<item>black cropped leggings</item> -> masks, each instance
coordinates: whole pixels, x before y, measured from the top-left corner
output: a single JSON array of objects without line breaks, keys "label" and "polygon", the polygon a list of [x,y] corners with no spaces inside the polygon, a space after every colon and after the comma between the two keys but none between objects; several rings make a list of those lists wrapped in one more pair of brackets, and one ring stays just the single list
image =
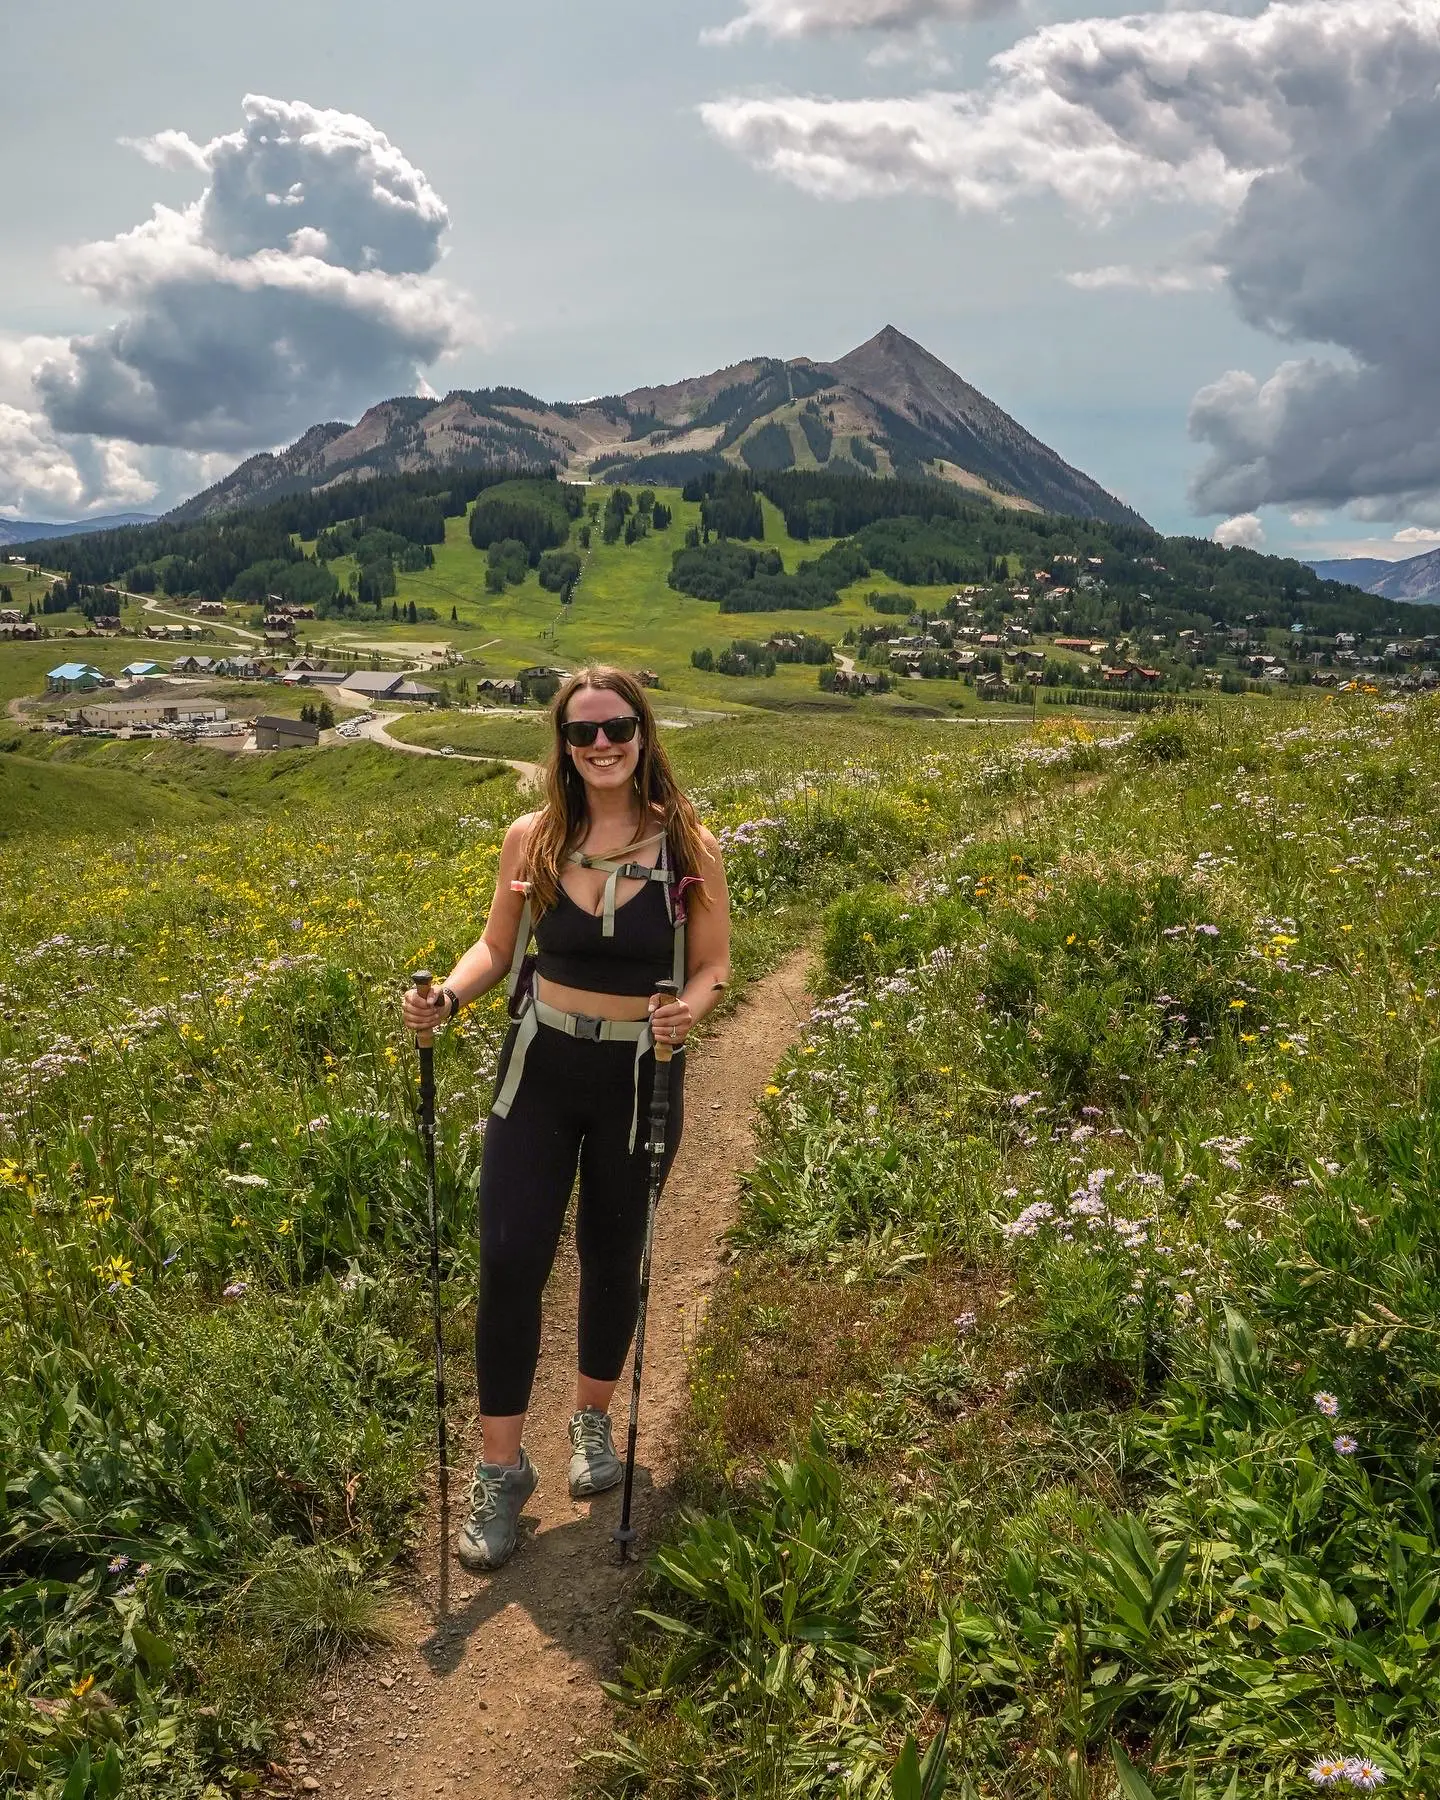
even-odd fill
[{"label": "black cropped leggings", "polygon": [[[579,1189],[576,1235],[580,1272],[578,1340],[580,1373],[601,1382],[619,1379],[637,1320],[649,1176],[647,1129],[655,1066],[653,1051],[640,1064],[638,1125],[634,1151],[627,1147],[635,1104],[634,1043],[592,1043],[541,1025],[528,1049],[521,1083],[507,1117],[487,1119],[479,1191],[481,1261],[476,1339],[477,1379],[481,1414],[506,1417],[527,1411],[539,1352],[542,1292],[551,1269],[578,1167]],[[672,1060],[665,1173],[679,1146],[683,1125],[684,1053]],[[495,1088],[502,1084],[514,1046],[513,1026],[502,1050]]]}]

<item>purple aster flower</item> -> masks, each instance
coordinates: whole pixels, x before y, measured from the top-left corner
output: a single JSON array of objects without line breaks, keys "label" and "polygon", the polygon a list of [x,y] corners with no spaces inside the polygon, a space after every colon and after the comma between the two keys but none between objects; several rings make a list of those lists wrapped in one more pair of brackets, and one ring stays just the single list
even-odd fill
[{"label": "purple aster flower", "polygon": [[1344,1761],[1336,1757],[1322,1756],[1315,1759],[1306,1772],[1307,1779],[1315,1786],[1321,1788],[1335,1787],[1344,1777],[1346,1772],[1346,1765]]},{"label": "purple aster flower", "polygon": [[1354,1437],[1347,1435],[1340,1435],[1333,1440],[1333,1447],[1337,1453],[1343,1456],[1353,1456],[1360,1447],[1358,1442]]},{"label": "purple aster flower", "polygon": [[1340,1409],[1337,1397],[1327,1391],[1317,1391],[1313,1397],[1313,1403],[1316,1409],[1324,1416],[1331,1419],[1338,1418]]},{"label": "purple aster flower", "polygon": [[130,1560],[128,1555],[122,1553],[116,1556],[108,1565],[108,1572],[112,1574],[118,1574],[124,1571],[129,1565]]},{"label": "purple aster flower", "polygon": [[248,1284],[243,1281],[235,1281],[223,1288],[223,1297],[227,1299],[234,1299],[240,1297],[246,1292]]},{"label": "purple aster flower", "polygon": [[1375,1763],[1365,1758],[1350,1757],[1346,1759],[1343,1771],[1345,1780],[1352,1786],[1365,1791],[1372,1791],[1386,1781],[1385,1772]]}]

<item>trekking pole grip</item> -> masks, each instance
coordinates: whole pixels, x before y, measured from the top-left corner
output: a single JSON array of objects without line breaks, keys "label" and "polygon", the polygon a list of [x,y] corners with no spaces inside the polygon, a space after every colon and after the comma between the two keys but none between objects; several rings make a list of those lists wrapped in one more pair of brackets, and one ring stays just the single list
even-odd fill
[{"label": "trekking pole grip", "polygon": [[[670,1004],[678,998],[680,991],[679,985],[674,980],[666,980],[655,983],[655,999],[659,1005]],[[654,1052],[657,1063],[669,1063],[674,1055],[674,1046],[668,1042],[663,1043],[656,1039],[654,1046]]]},{"label": "trekking pole grip", "polygon": [[[423,1000],[429,1000],[434,978],[429,970],[422,970],[414,973],[411,978],[414,989]],[[418,1047],[422,1049],[431,1049],[434,1043],[434,1033],[426,1027],[415,1034]]]}]

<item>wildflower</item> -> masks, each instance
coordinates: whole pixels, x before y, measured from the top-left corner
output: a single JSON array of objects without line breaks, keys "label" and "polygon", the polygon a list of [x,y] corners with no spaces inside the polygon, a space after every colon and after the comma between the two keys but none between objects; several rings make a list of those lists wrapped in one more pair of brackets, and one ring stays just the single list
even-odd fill
[{"label": "wildflower", "polygon": [[278,1235],[289,1235],[293,1228],[293,1222],[287,1218],[281,1220],[276,1228]]},{"label": "wildflower", "polygon": [[954,1319],[953,1324],[962,1335],[968,1333],[976,1328],[977,1316],[974,1311],[965,1311]]},{"label": "wildflower", "polygon": [[1306,1772],[1307,1778],[1316,1787],[1327,1788],[1335,1786],[1346,1776],[1346,1764],[1341,1759],[1324,1756],[1317,1757]]},{"label": "wildflower", "polygon": [[118,1288],[131,1286],[133,1279],[133,1266],[127,1258],[115,1254],[96,1267],[95,1272],[98,1278],[107,1284],[108,1291],[113,1292]]},{"label": "wildflower", "polygon": [[1042,1200],[1033,1203],[1022,1211],[1015,1220],[1002,1227],[1003,1235],[1010,1240],[1020,1237],[1033,1237],[1037,1235],[1041,1224],[1054,1218],[1054,1208],[1050,1203]]},{"label": "wildflower", "polygon": [[781,1091],[779,1087],[773,1084],[766,1086],[765,1092],[767,1096],[772,1097],[778,1096]]},{"label": "wildflower", "polygon": [[94,1674],[89,1674],[73,1685],[71,1691],[73,1696],[78,1699],[83,1698],[94,1684],[95,1678]]},{"label": "wildflower", "polygon": [[130,1560],[127,1554],[120,1553],[108,1565],[108,1573],[113,1574],[118,1574],[124,1571],[129,1565]]},{"label": "wildflower", "polygon": [[1313,1403],[1317,1410],[1324,1416],[1331,1419],[1338,1417],[1340,1408],[1337,1397],[1327,1391],[1317,1391],[1313,1397]]},{"label": "wildflower", "polygon": [[1386,1778],[1384,1771],[1377,1765],[1368,1759],[1351,1757],[1346,1759],[1343,1770],[1344,1777],[1352,1786],[1369,1792],[1383,1784]]},{"label": "wildflower", "polygon": [[237,1299],[247,1291],[248,1283],[241,1281],[235,1281],[228,1285],[222,1290],[224,1299]]},{"label": "wildflower", "polygon": [[1235,999],[1230,1002],[1230,1010],[1238,1011],[1246,1008],[1247,1002],[1242,999]]},{"label": "wildflower", "polygon": [[1333,1447],[1337,1453],[1343,1456],[1352,1456],[1357,1452],[1360,1446],[1357,1440],[1351,1436],[1343,1434],[1333,1439]]}]

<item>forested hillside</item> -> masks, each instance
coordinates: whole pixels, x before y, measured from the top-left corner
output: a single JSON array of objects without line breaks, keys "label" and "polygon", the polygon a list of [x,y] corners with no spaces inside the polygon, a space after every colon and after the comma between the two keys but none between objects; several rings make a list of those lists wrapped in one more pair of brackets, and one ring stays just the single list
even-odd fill
[{"label": "forested hillside", "polygon": [[[972,586],[983,617],[1021,621],[1034,631],[1106,635],[1147,629],[1169,637],[1188,629],[1304,629],[1308,634],[1440,632],[1440,608],[1397,603],[1321,577],[1301,562],[1200,539],[1163,537],[1143,524],[1050,514],[1000,505],[953,485],[822,470],[726,468],[699,473],[683,490],[701,514],[674,558],[669,584],[676,592],[719,602],[725,611],[823,610],[848,586],[873,574],[910,587]],[[619,537],[631,518],[668,524],[668,508],[649,493],[640,509],[623,489],[603,508],[547,468],[516,477],[509,470],[455,469],[345,483],[250,511],[77,535],[28,547],[36,564],[71,576],[65,593],[112,582],[140,594],[258,602],[270,593],[328,614],[365,617],[396,590],[396,575],[429,567],[430,548],[445,542],[445,520],[469,516],[469,540],[495,574],[489,591],[498,592],[548,555],[564,555],[543,585],[568,595],[592,529]],[[767,536],[765,502],[780,511],[788,538],[814,544],[815,555],[787,573]],[[343,583],[329,566],[343,556],[355,560]]]}]

